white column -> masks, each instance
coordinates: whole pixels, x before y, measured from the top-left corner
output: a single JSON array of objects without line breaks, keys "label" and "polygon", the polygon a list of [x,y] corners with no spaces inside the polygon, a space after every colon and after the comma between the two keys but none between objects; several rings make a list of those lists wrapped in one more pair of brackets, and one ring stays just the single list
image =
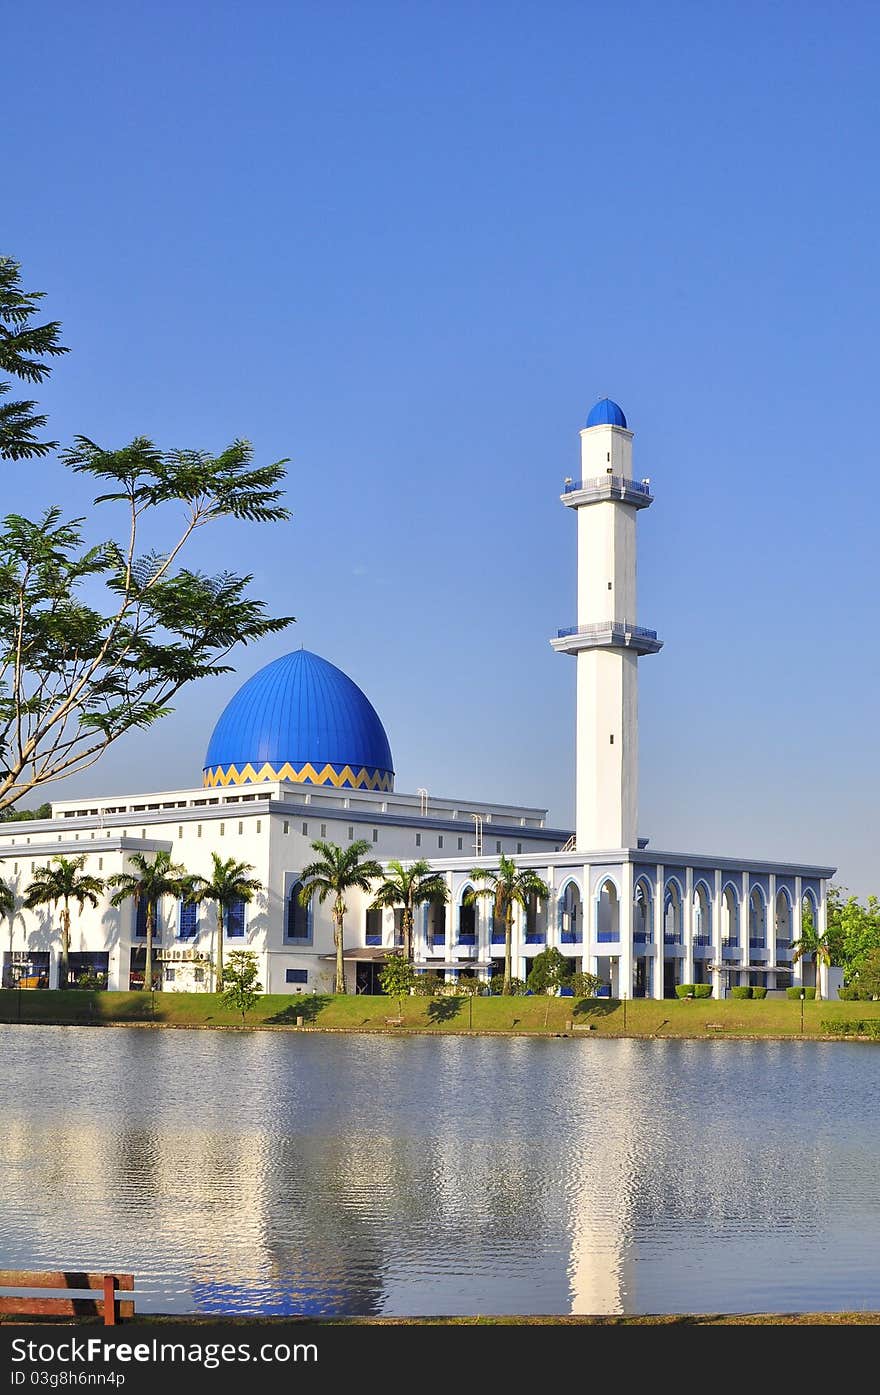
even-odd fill
[{"label": "white column", "polygon": [[712,910],[712,963],[716,966],[712,973],[712,997],[719,1000],[722,996],[725,977],[720,968],[723,962],[723,956],[721,938],[722,914],[722,893],[723,877],[721,869],[715,869],[714,880],[714,892]]},{"label": "white column", "polygon": [[[795,878],[795,904],[792,915],[791,940],[799,940],[801,935],[802,917],[802,905],[803,891],[801,878],[798,874]],[[799,987],[803,986],[803,957],[799,957],[792,965],[792,986]]]},{"label": "white column", "polygon": [[[827,931],[827,884],[824,879],[820,881],[817,933],[820,939]],[[823,963],[817,966],[817,977],[822,999],[828,999],[828,967]]]},{"label": "white column", "polygon": [[662,999],[664,994],[664,911],[665,878],[663,865],[656,865],[655,893],[653,898],[654,922],[653,931],[654,947],[653,974],[653,998]]},{"label": "white column", "polygon": [[581,869],[581,923],[582,945],[582,971],[595,975],[598,971],[595,952],[593,928],[591,920],[592,904],[590,887],[591,869],[590,865],[586,864]]},{"label": "white column", "polygon": [[693,968],[694,961],[693,952],[693,926],[694,922],[693,907],[693,889],[694,883],[693,868],[689,866],[685,868],[685,884],[684,905],[682,909],[682,921],[684,952],[684,959],[682,967],[682,983],[693,983],[694,979]]},{"label": "white column", "polygon": [[[740,921],[741,965],[743,969],[748,970],[751,960],[751,953],[749,943],[751,931],[750,886],[750,875],[747,871],[742,873],[743,896],[741,907]],[[738,982],[742,982],[742,974],[738,974],[737,978]]]},{"label": "white column", "polygon": [[[767,917],[767,964],[768,970],[776,967],[776,936],[777,932],[776,873],[770,873],[768,878],[769,894],[769,899]],[[770,976],[769,973],[766,980],[770,987]],[[772,979],[775,988],[775,974]]]},{"label": "white column", "polygon": [[619,960],[619,994],[631,1000],[633,994],[633,910],[634,876],[632,861],[624,860],[621,871],[621,899],[619,907],[619,935],[620,939]]}]

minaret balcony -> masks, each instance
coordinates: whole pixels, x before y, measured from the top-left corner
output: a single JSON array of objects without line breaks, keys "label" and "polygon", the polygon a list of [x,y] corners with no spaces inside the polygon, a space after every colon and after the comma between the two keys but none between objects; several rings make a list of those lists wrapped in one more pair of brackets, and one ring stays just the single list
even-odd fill
[{"label": "minaret balcony", "polygon": [[622,502],[638,508],[645,508],[653,502],[653,497],[650,492],[649,480],[637,481],[611,474],[575,481],[566,479],[561,500],[566,506],[575,507],[595,502],[608,501]]},{"label": "minaret balcony", "polygon": [[608,621],[576,626],[558,630],[556,638],[549,641],[556,652],[574,653],[597,648],[625,648],[640,654],[657,653],[662,647],[663,641],[659,639],[655,631],[623,621]]}]

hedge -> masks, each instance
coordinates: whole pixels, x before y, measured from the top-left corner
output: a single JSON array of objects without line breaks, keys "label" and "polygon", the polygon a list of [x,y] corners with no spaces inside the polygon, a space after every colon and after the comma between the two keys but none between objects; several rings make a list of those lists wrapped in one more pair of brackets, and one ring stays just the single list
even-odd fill
[{"label": "hedge", "polygon": [[676,985],[675,990],[676,996],[680,999],[684,999],[690,996],[696,999],[702,999],[711,998],[712,994],[712,987],[708,984],[691,984]]},{"label": "hedge", "polygon": [[752,988],[749,986],[736,985],[731,988],[731,997],[737,999],[749,999],[752,995]]},{"label": "hedge", "polygon": [[790,987],[785,990],[787,998],[795,1000],[799,999],[803,990],[806,1000],[815,1000],[816,992],[815,987],[810,987],[803,989],[799,987]]},{"label": "hedge", "polygon": [[834,1035],[857,1036],[880,1040],[880,1019],[858,1019],[844,1020],[821,1020],[821,1031]]},{"label": "hedge", "polygon": [[767,992],[767,988],[763,986],[752,986],[751,998],[760,1000],[766,998]]},{"label": "hedge", "polygon": [[696,984],[694,987],[695,998],[700,999],[707,999],[712,997],[712,987],[708,984]]}]

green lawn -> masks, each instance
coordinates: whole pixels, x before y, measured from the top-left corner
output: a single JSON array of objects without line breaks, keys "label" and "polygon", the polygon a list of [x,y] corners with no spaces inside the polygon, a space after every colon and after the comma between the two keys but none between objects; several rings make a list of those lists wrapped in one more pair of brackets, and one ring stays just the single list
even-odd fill
[{"label": "green lawn", "polygon": [[[556,1035],[570,1031],[573,1036],[742,1037],[798,1037],[801,1030],[801,1003],[787,1000],[639,1000],[626,1002],[542,997],[488,998],[405,998],[401,1025],[396,1025],[398,1002],[384,996],[264,995],[246,1020],[249,1027],[295,1028],[298,1015],[303,1017],[305,1027],[343,1031],[513,1032]],[[152,1023],[183,1027],[226,1027],[240,1025],[240,1018],[214,995],[157,992],[151,1004],[149,994],[81,991],[47,992],[7,990],[0,992],[0,1022],[31,1022],[70,1024]],[[819,1037],[821,1021],[880,1018],[880,1002],[824,1002],[803,1004],[804,1035]]]}]

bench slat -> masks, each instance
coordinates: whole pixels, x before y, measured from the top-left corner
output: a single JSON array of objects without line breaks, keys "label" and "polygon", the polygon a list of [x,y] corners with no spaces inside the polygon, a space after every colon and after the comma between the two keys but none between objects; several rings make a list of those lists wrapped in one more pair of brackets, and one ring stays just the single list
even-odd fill
[{"label": "bench slat", "polygon": [[[4,1287],[96,1290],[103,1291],[105,1274],[80,1271],[28,1271],[0,1270],[0,1288]],[[117,1290],[130,1291],[134,1289],[134,1280],[131,1274],[111,1274]]]},{"label": "bench slat", "polygon": [[47,1298],[1,1296],[0,1301],[0,1314],[29,1314],[38,1315],[45,1314],[70,1316],[75,1315],[103,1316],[104,1299]]}]

